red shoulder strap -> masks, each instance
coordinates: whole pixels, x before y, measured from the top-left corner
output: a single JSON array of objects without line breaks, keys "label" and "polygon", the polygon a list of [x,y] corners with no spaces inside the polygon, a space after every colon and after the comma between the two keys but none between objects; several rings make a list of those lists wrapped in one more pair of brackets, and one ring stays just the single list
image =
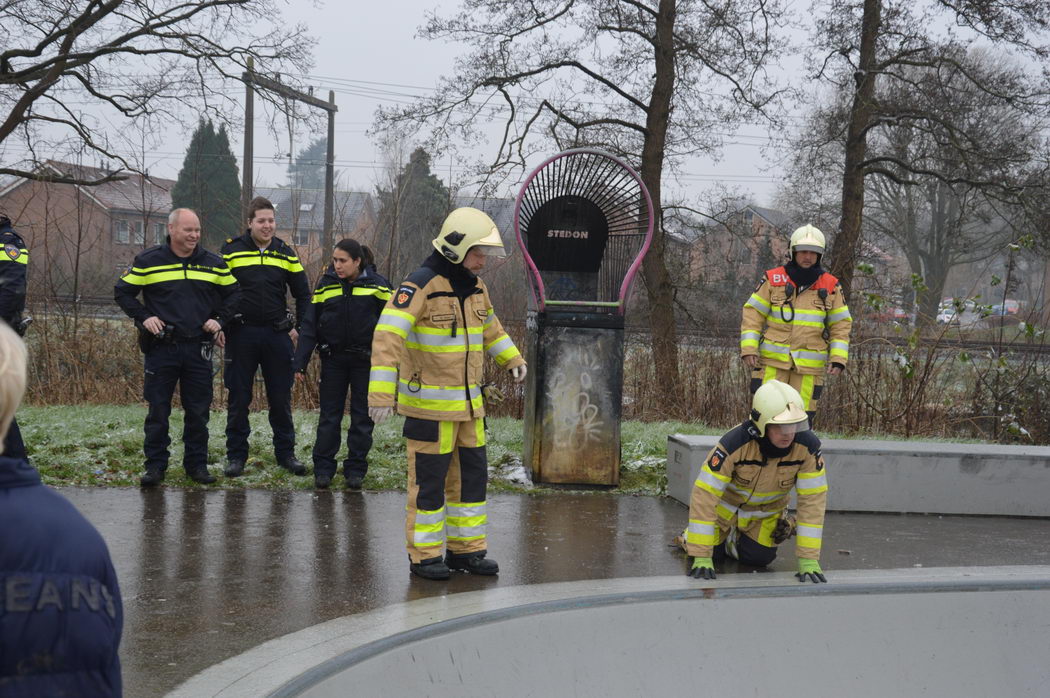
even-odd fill
[{"label": "red shoulder strap", "polygon": [[825,272],[811,287],[814,290],[825,289],[830,292],[834,290],[839,283],[838,279],[830,273]]},{"label": "red shoulder strap", "polygon": [[789,279],[789,277],[784,266],[781,266],[776,268],[768,270],[765,273],[767,281],[771,286],[785,286]]}]

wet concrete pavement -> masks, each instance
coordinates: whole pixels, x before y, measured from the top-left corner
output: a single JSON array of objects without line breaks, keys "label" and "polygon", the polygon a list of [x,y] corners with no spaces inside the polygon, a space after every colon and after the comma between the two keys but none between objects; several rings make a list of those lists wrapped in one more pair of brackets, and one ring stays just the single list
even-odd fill
[{"label": "wet concrete pavement", "polygon": [[[417,599],[502,586],[685,573],[684,555],[668,544],[686,523],[686,507],[668,498],[611,496],[598,494],[493,495],[490,500],[489,549],[502,568],[498,579],[457,575],[447,582],[432,582],[411,577],[403,545],[404,494],[400,492],[273,492],[260,490],[100,489],[64,488],[59,489],[97,526],[109,544],[125,601],[125,627],[121,650],[126,696],[160,696],[207,667],[271,639],[340,617]],[[835,570],[981,565],[1050,564],[1050,519],[830,513],[825,526],[823,566],[833,584]],[[770,571],[793,571],[795,558],[789,544]],[[751,572],[731,562],[718,568],[722,574]]]}]

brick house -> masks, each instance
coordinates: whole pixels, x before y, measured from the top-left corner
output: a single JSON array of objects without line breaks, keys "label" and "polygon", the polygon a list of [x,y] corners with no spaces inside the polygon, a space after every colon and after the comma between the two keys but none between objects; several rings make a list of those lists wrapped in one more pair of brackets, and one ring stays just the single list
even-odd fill
[{"label": "brick house", "polygon": [[[9,216],[30,250],[29,297],[51,296],[110,299],[116,278],[141,250],[164,241],[174,181],[155,177],[149,179],[129,173],[127,179],[95,186],[59,184],[20,179],[0,188],[0,209]],[[42,171],[88,179],[98,179],[108,175],[107,170],[51,160],[41,166]]]}]

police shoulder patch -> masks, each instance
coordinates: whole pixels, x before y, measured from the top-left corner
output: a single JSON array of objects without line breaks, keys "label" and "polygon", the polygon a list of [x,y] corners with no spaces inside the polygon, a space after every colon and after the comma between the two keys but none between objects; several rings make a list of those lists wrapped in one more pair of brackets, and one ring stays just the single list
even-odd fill
[{"label": "police shoulder patch", "polygon": [[417,289],[413,287],[405,285],[401,285],[394,294],[393,300],[396,307],[403,308],[409,305]]},{"label": "police shoulder patch", "polygon": [[20,256],[21,252],[18,246],[13,244],[6,244],[4,247],[4,251],[10,259],[15,260]]},{"label": "police shoulder patch", "polygon": [[131,265],[128,265],[123,272],[120,277],[120,278],[124,278],[128,276],[131,273],[132,267]]},{"label": "police shoulder patch", "polygon": [[716,447],[712,454],[708,460],[707,465],[710,470],[715,472],[719,471],[727,456],[727,453],[720,447]]}]

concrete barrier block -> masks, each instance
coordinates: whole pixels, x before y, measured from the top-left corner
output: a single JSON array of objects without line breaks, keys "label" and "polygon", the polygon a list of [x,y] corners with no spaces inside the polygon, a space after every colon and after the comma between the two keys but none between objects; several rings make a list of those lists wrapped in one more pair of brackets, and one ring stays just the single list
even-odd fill
[{"label": "concrete barrier block", "polygon": [[[858,511],[1050,517],[1050,447],[888,441],[823,439],[823,451],[828,470],[829,488],[828,509],[838,511]],[[667,475],[669,496],[688,506],[692,485],[707,454],[719,437],[673,434],[668,437]]]}]

